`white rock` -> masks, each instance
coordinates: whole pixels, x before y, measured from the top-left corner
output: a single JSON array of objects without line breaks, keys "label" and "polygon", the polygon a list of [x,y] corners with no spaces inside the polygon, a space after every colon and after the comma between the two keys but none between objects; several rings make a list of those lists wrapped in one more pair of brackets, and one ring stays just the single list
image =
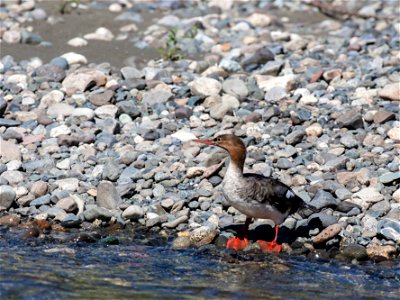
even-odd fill
[{"label": "white rock", "polygon": [[109,5],[109,11],[112,12],[117,13],[122,11],[122,6],[118,3],[113,3]]},{"label": "white rock", "polygon": [[383,200],[384,196],[378,192],[375,188],[371,187],[366,187],[368,188],[364,188],[358,192],[354,194],[352,198],[358,198],[365,202],[372,203],[378,202],[382,200]]},{"label": "white rock", "polygon": [[306,128],[306,132],[307,136],[313,136],[318,137],[322,135],[323,130],[320,124],[318,123],[314,123],[312,124]]},{"label": "white rock", "polygon": [[54,183],[62,190],[64,190],[74,192],[78,189],[79,185],[79,180],[76,178],[67,178],[65,179],[60,179],[55,181]]},{"label": "white rock", "polygon": [[123,218],[132,220],[136,220],[144,216],[144,213],[143,208],[137,205],[130,205],[123,211],[122,216]]},{"label": "white rock", "polygon": [[74,107],[68,104],[64,103],[53,103],[47,110],[47,115],[52,118],[55,118],[67,116],[71,115],[74,109]]},{"label": "white rock", "polygon": [[175,138],[183,142],[187,142],[197,138],[194,134],[189,131],[182,129],[172,134],[171,137]]},{"label": "white rock", "polygon": [[26,90],[28,85],[28,79],[27,75],[23,74],[15,74],[8,76],[6,79],[6,83],[11,84],[13,84],[19,86],[21,89]]},{"label": "white rock", "polygon": [[94,118],[95,114],[95,113],[92,109],[83,107],[78,107],[73,110],[71,115],[74,117],[76,117],[82,119],[90,120]]},{"label": "white rock", "polygon": [[50,132],[50,137],[56,137],[63,134],[67,134],[67,135],[71,133],[71,129],[67,126],[65,125],[60,125],[60,126],[52,128]]},{"label": "white rock", "polygon": [[69,52],[62,55],[60,56],[62,57],[67,60],[67,61],[69,65],[80,64],[87,64],[87,60],[86,57],[80,54],[73,52]]},{"label": "white rock", "polygon": [[104,27],[100,27],[93,33],[91,33],[84,35],[84,38],[90,40],[98,40],[109,41],[113,40],[114,36],[112,32],[108,29]]},{"label": "white rock", "polygon": [[46,94],[42,97],[40,101],[39,108],[46,108],[50,106],[51,104],[58,103],[62,101],[64,97],[64,93],[62,91],[58,90],[52,90],[52,91]]},{"label": "white rock", "polygon": [[313,105],[317,103],[318,103],[318,99],[315,96],[311,95],[306,95],[308,96],[304,96],[300,99],[299,103],[305,105]]},{"label": "white rock", "polygon": [[288,92],[289,92],[294,88],[296,80],[297,80],[297,76],[293,74],[287,74],[289,75],[285,75],[276,77],[272,77],[268,75],[255,75],[256,80],[259,87],[266,91],[266,92],[274,87],[279,87],[283,88]]},{"label": "white rock", "polygon": [[102,119],[111,118],[115,118],[115,116],[118,110],[118,107],[114,105],[110,104],[108,105],[104,105],[97,108],[94,112],[96,116]]},{"label": "white rock", "polygon": [[271,17],[265,14],[255,13],[254,13],[248,17],[247,20],[249,22],[254,26],[257,27],[265,27],[271,24]]},{"label": "white rock", "polygon": [[22,162],[19,160],[13,160],[9,161],[6,165],[7,166],[7,170],[17,170],[22,166]]},{"label": "white rock", "polygon": [[396,127],[389,129],[387,133],[389,137],[389,138],[395,141],[400,141],[400,127]]},{"label": "white rock", "polygon": [[69,170],[71,165],[71,160],[68,158],[65,159],[57,163],[56,166],[58,169]]},{"label": "white rock", "polygon": [[400,101],[400,82],[395,82],[397,83],[393,83],[385,85],[383,89],[382,89],[378,92],[379,96],[385,99],[396,101]]},{"label": "white rock", "polygon": [[77,38],[74,38],[68,41],[67,44],[73,47],[80,47],[85,46],[89,43],[84,39],[79,37],[75,37]]},{"label": "white rock", "polygon": [[212,0],[208,1],[208,6],[211,7],[219,7],[221,10],[226,11],[230,10],[231,9],[233,4],[233,0],[223,0],[225,1],[217,0]]},{"label": "white rock", "polygon": [[210,78],[203,77],[195,80],[189,83],[189,86],[191,89],[192,94],[203,97],[205,97],[213,95],[218,95],[220,92],[222,88],[222,84],[218,81],[214,79]]},{"label": "white rock", "polygon": [[14,44],[19,43],[21,39],[21,34],[19,31],[15,30],[11,30],[4,32],[4,33],[2,37],[3,41],[7,43]]},{"label": "white rock", "polygon": [[400,204],[400,189],[398,189],[393,193],[392,197],[396,202]]}]

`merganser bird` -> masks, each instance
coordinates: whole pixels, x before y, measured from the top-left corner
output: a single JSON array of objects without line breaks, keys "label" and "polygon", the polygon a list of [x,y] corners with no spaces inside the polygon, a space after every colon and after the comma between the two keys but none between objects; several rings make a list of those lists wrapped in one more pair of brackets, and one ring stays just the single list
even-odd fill
[{"label": "merganser bird", "polygon": [[246,215],[246,219],[241,236],[235,237],[228,240],[226,247],[238,250],[242,250],[248,246],[247,231],[252,218],[269,219],[275,222],[275,236],[272,242],[267,242],[259,239],[257,242],[263,251],[281,252],[282,246],[277,241],[279,227],[289,215],[294,213],[303,207],[307,206],[302,199],[295,194],[291,188],[279,181],[275,179],[252,173],[243,173],[243,169],[246,156],[246,147],[240,138],[232,134],[218,135],[214,140],[193,140],[196,142],[208,145],[217,146],[227,151],[230,157],[230,161],[226,173],[222,182],[223,192],[225,197],[230,204],[232,206],[242,213]]}]

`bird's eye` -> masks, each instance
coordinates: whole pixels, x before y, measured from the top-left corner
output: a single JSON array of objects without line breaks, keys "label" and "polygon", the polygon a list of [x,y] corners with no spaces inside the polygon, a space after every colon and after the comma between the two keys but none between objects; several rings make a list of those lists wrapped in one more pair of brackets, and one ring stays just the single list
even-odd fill
[{"label": "bird's eye", "polygon": [[217,137],[216,139],[215,137],[215,142],[220,142],[221,140],[221,138]]}]

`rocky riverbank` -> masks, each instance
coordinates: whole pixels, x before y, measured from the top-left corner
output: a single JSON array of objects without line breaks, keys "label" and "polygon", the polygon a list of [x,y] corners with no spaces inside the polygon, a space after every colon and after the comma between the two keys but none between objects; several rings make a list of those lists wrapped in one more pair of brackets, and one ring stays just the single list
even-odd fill
[{"label": "rocky riverbank", "polygon": [[[117,36],[105,28],[75,38],[76,52],[61,53],[46,62],[34,56],[43,47],[52,47],[44,40],[34,43],[35,29],[29,27],[29,21],[35,19],[50,23],[56,19],[31,0],[19,5],[11,1],[0,8],[2,43],[33,43],[31,59],[15,61],[11,53],[3,53],[0,62],[0,131],[1,135],[0,182],[0,226],[24,228],[23,236],[40,238],[57,230],[91,232],[101,228],[138,228],[169,237],[173,248],[201,247],[224,248],[227,239],[234,234],[246,217],[227,204],[219,187],[226,168],[226,152],[190,142],[196,138],[212,138],[218,134],[230,132],[242,137],[248,147],[247,171],[275,177],[292,187],[305,201],[320,210],[303,219],[298,215],[290,216],[281,227],[279,240],[287,253],[326,257],[381,260],[400,256],[400,194],[399,151],[400,131],[399,112],[400,90],[400,19],[392,19],[397,3],[390,1],[370,3],[361,7],[344,7],[357,14],[343,20],[333,19],[318,14],[316,8],[300,1],[221,1],[199,2],[164,1],[144,2],[128,1],[90,2],[75,9],[107,9],[115,13],[115,20],[128,20]],[[78,51],[100,35],[107,44],[132,37],[132,48],[162,48],[163,60],[148,60],[143,68],[133,64],[118,69],[108,63],[94,64]],[[250,240],[273,237],[272,223],[258,219],[251,227]],[[142,11],[159,9],[162,16],[142,31],[136,32]],[[322,20],[310,29],[294,18],[316,14]],[[253,243],[244,251],[257,252],[257,244]]]}]

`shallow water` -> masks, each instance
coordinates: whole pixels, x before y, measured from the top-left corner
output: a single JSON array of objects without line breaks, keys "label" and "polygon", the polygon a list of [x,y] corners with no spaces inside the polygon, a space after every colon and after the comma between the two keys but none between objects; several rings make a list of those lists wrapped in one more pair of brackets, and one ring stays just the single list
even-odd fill
[{"label": "shallow water", "polygon": [[19,238],[17,233],[3,228],[0,232],[0,299],[194,299],[363,299],[399,299],[400,291],[400,267],[398,263],[387,265],[379,265],[367,262],[362,265],[354,265],[329,261],[311,260],[305,257],[269,254],[257,255],[234,254],[223,250],[171,250],[168,243],[161,246],[150,246],[142,238],[135,240],[135,236],[119,237],[120,245],[104,245],[99,242],[93,243],[80,242],[65,233],[60,233],[58,237],[42,237],[31,239]]}]

